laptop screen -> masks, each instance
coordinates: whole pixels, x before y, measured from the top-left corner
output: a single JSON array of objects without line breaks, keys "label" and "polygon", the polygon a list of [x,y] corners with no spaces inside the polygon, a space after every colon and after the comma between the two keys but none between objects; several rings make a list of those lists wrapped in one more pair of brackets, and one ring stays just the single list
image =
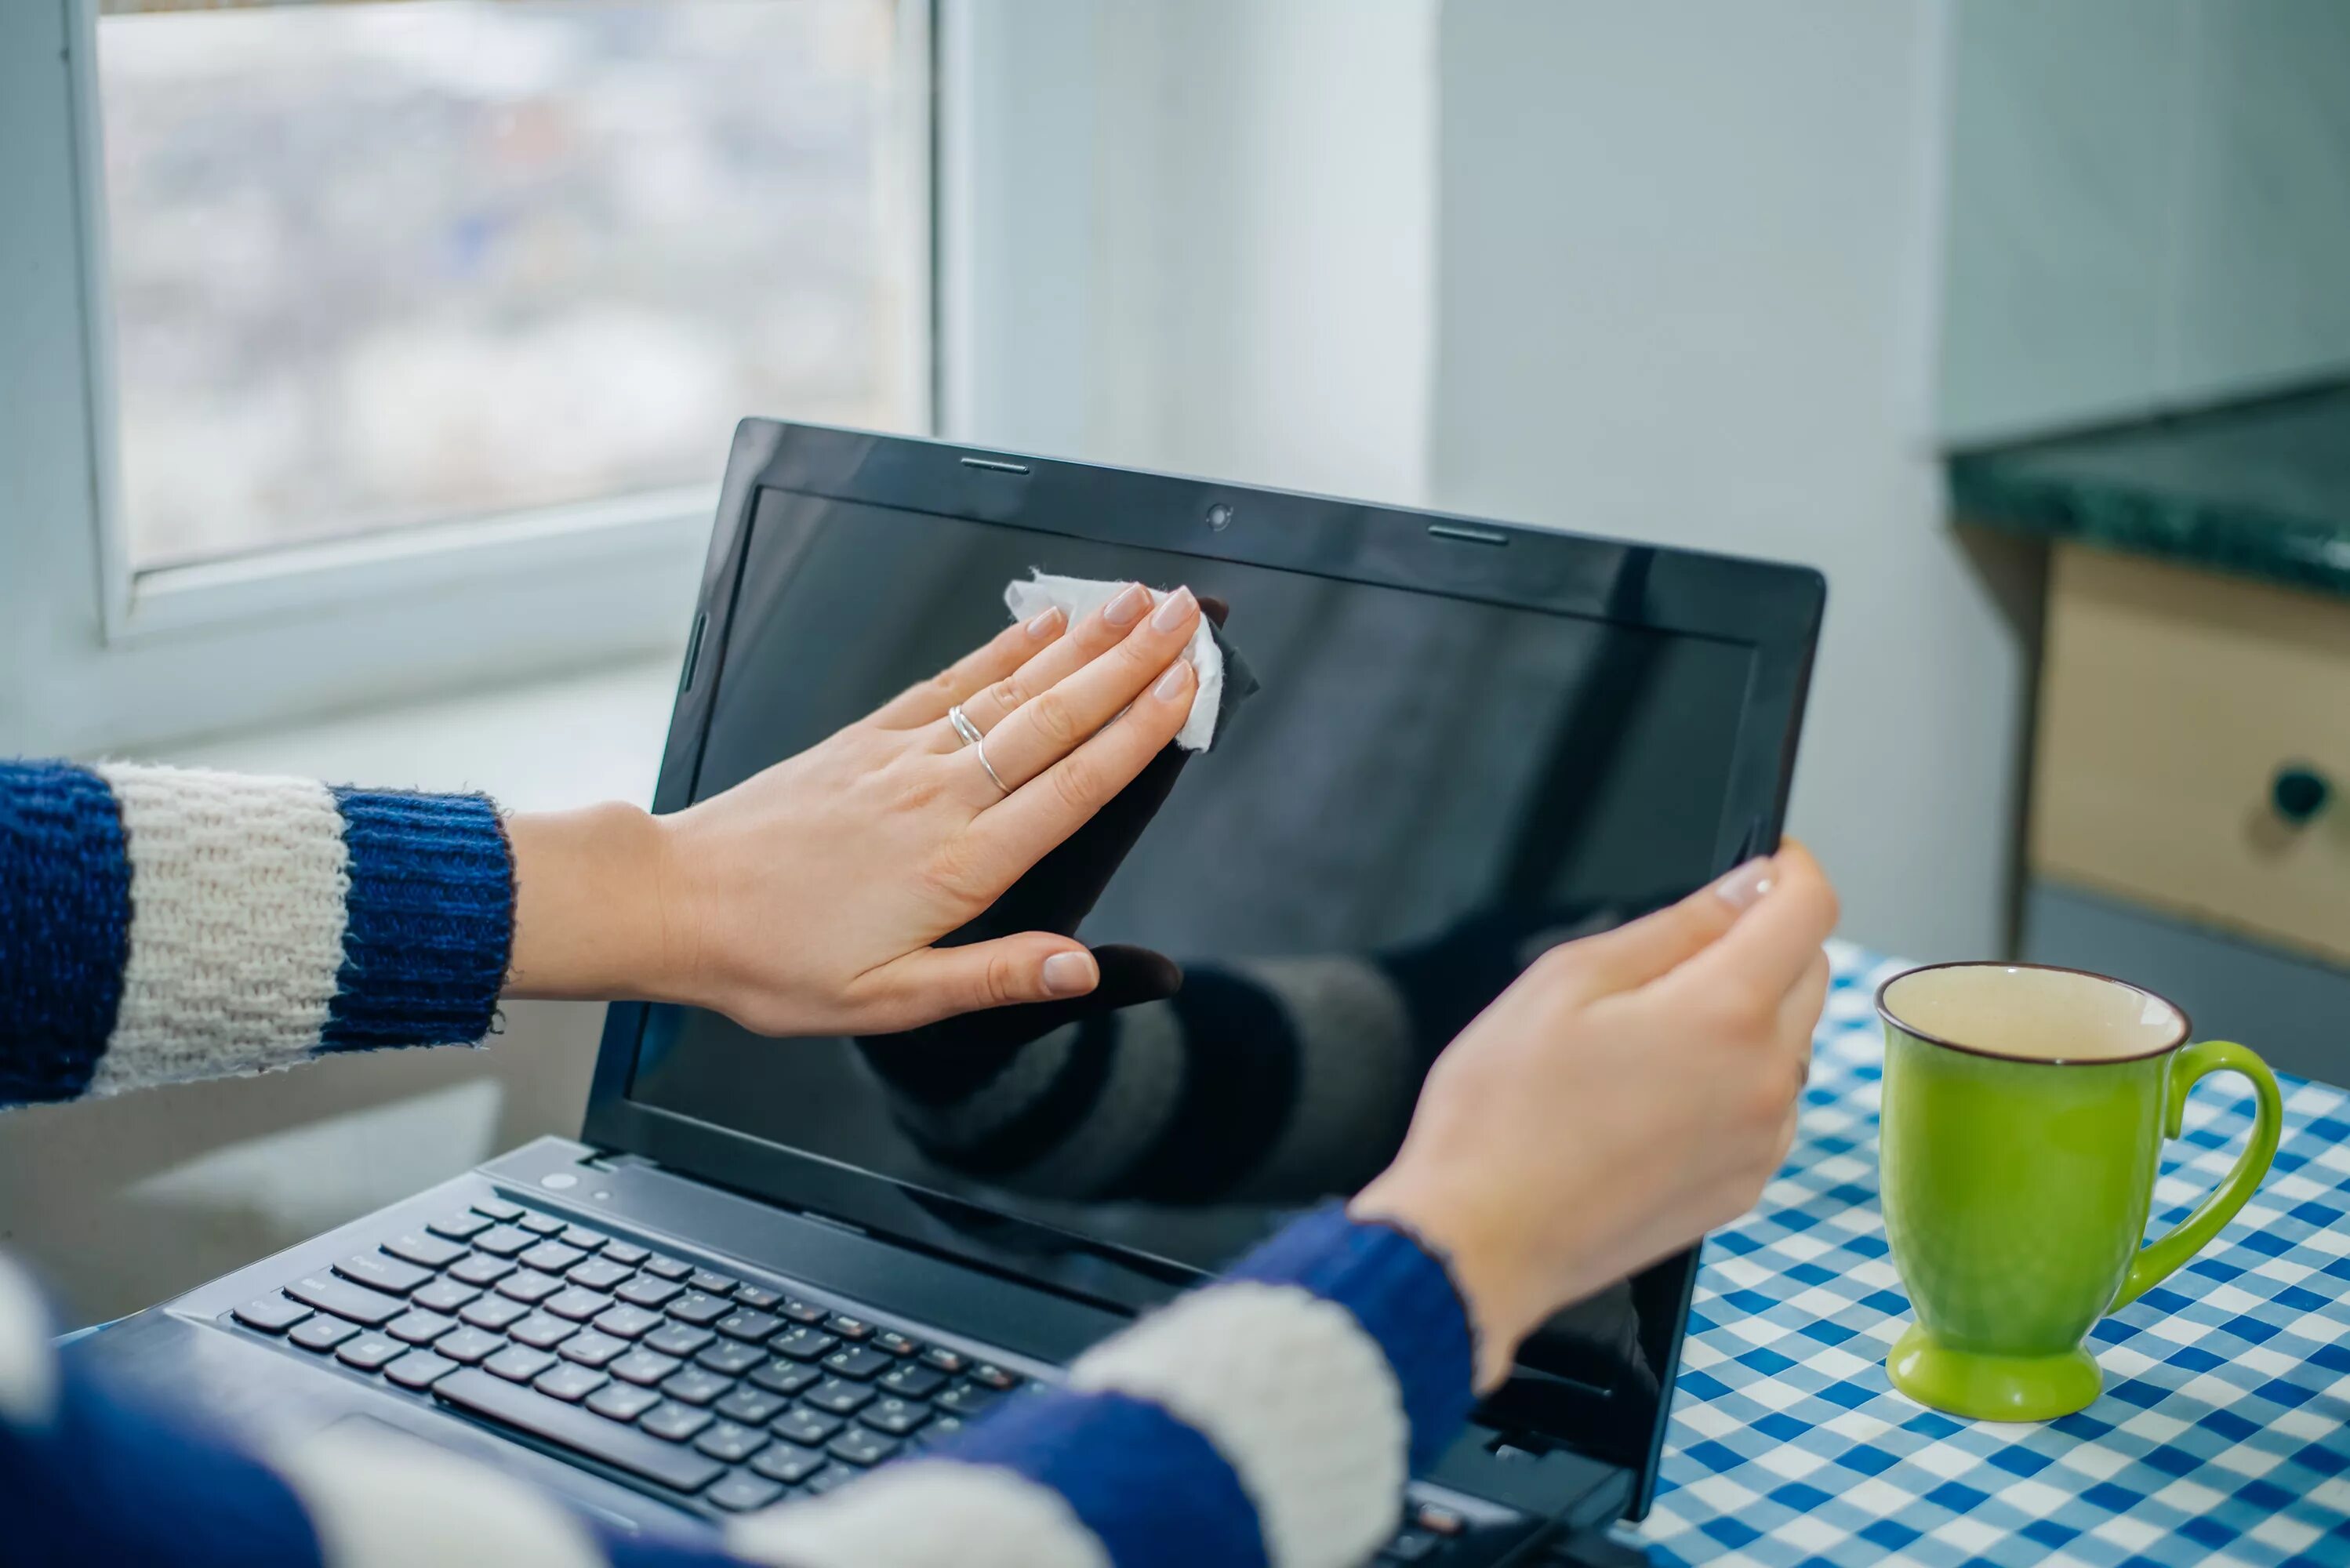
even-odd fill
[{"label": "laptop screen", "polygon": [[[1681,896],[1716,873],[1753,649],[1737,642],[767,489],[754,515],[692,795],[704,798],[815,742],[980,643],[1005,625],[1004,585],[1031,572],[1189,586],[1230,606],[1224,638],[1258,682],[1225,712],[1213,748],[1163,766],[1142,809],[1088,852],[1046,862],[1020,891],[1029,909],[1065,918],[1087,942],[1141,944],[1182,965],[1178,994],[1027,1032],[978,1017],[915,1037],[773,1041],[693,1009],[649,1009],[627,1095],[639,1103],[1093,1241],[1204,1271],[1225,1263],[1303,1207],[1354,1190],[1394,1155],[1430,1059],[1544,947]],[[1689,1260],[1681,1257],[1560,1315],[1522,1357],[1544,1427],[1627,1465],[1647,1462],[1682,1310]]]}]

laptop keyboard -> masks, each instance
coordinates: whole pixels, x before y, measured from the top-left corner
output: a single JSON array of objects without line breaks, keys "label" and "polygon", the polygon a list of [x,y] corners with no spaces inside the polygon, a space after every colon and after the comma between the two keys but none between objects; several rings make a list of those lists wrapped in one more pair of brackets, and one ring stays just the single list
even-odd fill
[{"label": "laptop keyboard", "polygon": [[[359,1375],[593,1459],[658,1496],[704,1515],[743,1511],[827,1491],[895,1457],[936,1444],[998,1401],[1038,1385],[983,1355],[928,1341],[906,1328],[704,1267],[515,1203],[485,1199],[295,1281],[226,1314],[238,1326]],[[1381,1557],[1382,1563],[1435,1561],[1461,1521],[1440,1508],[1422,1506]]]}]

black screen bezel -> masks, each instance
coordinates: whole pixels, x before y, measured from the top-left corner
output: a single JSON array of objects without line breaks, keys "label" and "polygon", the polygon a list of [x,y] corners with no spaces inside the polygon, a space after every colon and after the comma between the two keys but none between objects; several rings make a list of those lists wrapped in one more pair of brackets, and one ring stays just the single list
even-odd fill
[{"label": "black screen bezel", "polygon": [[[691,801],[730,639],[736,588],[760,499],[769,490],[1128,545],[1736,642],[1753,650],[1713,858],[1719,870],[1777,845],[1826,590],[1823,576],[1806,567],[1498,524],[1453,515],[969,448],[926,440],[750,419],[734,434],[652,807],[674,812]],[[622,1002],[608,1006],[582,1135],[592,1145],[1007,1275],[1129,1312],[1200,1280],[1189,1267],[1066,1233],[628,1098],[648,1007]],[[1679,1258],[1680,1309],[1648,1453],[1626,1516],[1641,1517],[1650,1501],[1698,1254],[1694,1248]],[[1073,1289],[1067,1276],[1038,1279],[1033,1259],[1082,1252],[1097,1288]],[[1211,526],[1209,511],[1230,508],[1225,526]]]}]

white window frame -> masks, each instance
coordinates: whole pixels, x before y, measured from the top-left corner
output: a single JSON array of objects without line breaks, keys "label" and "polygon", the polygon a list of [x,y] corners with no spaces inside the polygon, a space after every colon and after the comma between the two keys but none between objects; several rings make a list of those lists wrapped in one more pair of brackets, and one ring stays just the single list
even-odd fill
[{"label": "white window frame", "polygon": [[[91,755],[677,651],[687,628],[729,432],[710,431],[711,481],[706,486],[450,522],[134,574],[119,503],[111,292],[96,54],[99,0],[7,0],[0,5],[0,753]],[[898,36],[904,223],[915,257],[904,333],[919,429],[934,421],[933,56],[931,0],[900,0]]]}]

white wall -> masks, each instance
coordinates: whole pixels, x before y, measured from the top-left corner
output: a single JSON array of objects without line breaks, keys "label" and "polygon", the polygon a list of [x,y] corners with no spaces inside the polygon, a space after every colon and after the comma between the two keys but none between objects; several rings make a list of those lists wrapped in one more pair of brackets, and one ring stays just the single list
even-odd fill
[{"label": "white wall", "polygon": [[1793,559],[1824,569],[1831,593],[1791,815],[1844,889],[1846,934],[1898,953],[1942,958],[1997,951],[2002,943],[2023,671],[2022,651],[1963,547],[1944,526],[1930,428],[1941,156],[1941,9],[1929,0],[1813,0],[1775,5],[1474,0],[1445,7],[1440,56],[1440,251],[1432,487],[1439,504],[1588,530]]},{"label": "white wall", "polygon": [[[1076,454],[1808,561],[1830,575],[1831,605],[1793,814],[1846,888],[1849,934],[1896,950],[1939,956],[1999,951],[2003,942],[2024,657],[1974,557],[1943,525],[1932,436],[1946,17],[1939,0],[1790,0],[1767,7],[1686,0],[1638,6],[1571,0],[1051,0],[1052,25],[1015,6],[1016,25],[1050,33],[997,58],[975,87],[1016,102],[1027,139],[998,133],[985,151],[998,186],[1055,211],[1050,246],[1024,241],[1021,217],[983,204],[962,214],[963,231],[1015,278],[976,370],[985,389],[949,428],[1010,445],[1025,431]],[[1081,89],[1066,81],[1074,39],[1096,62]],[[1066,214],[1083,208],[1086,243],[1069,244]]]},{"label": "white wall", "polygon": [[1978,441],[2192,405],[2350,371],[2350,5],[2323,0],[1957,0],[1952,53],[1952,155],[1943,426],[1954,440]]}]

